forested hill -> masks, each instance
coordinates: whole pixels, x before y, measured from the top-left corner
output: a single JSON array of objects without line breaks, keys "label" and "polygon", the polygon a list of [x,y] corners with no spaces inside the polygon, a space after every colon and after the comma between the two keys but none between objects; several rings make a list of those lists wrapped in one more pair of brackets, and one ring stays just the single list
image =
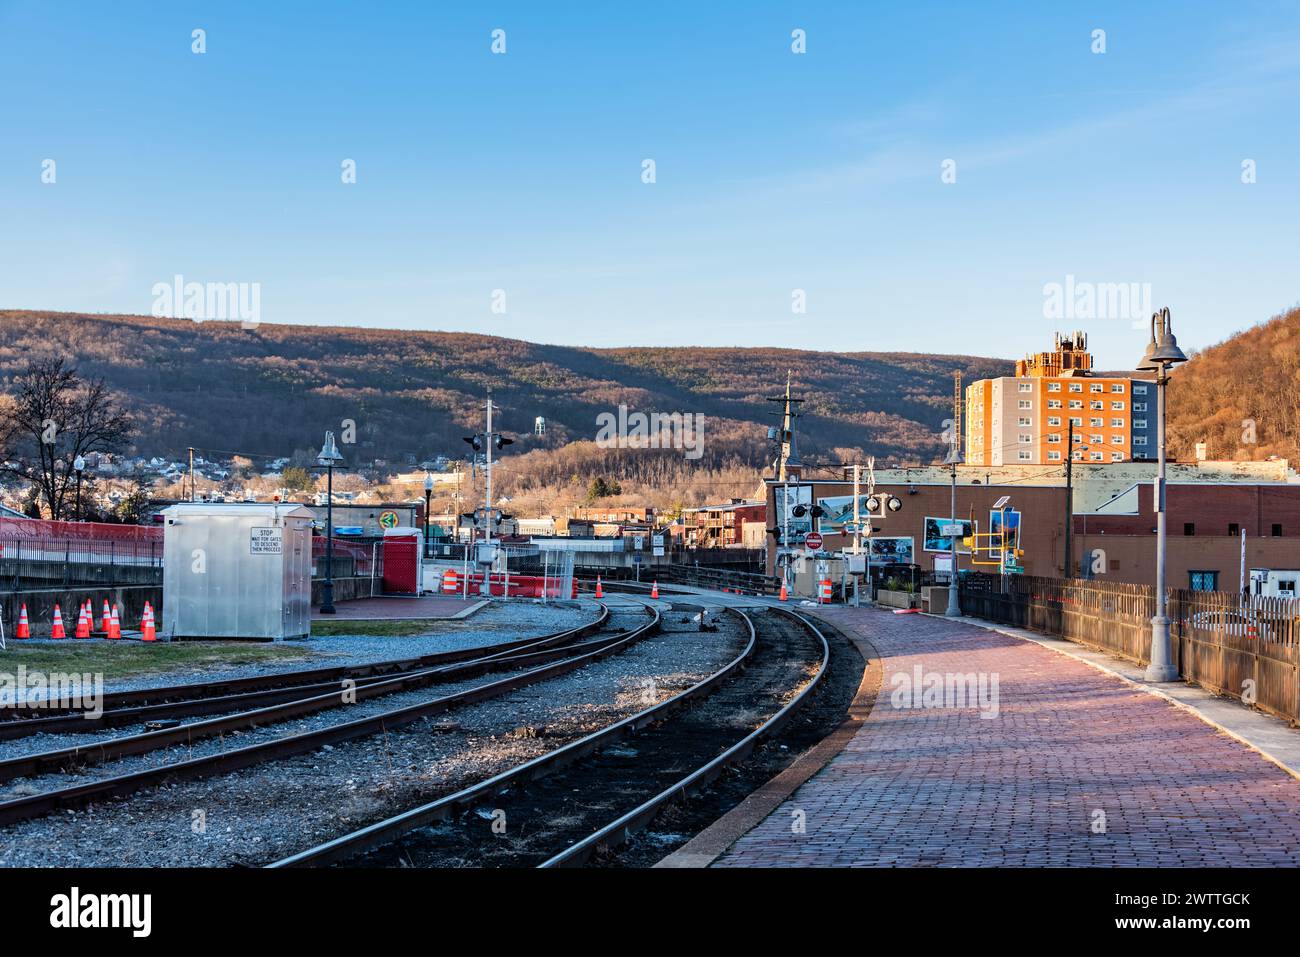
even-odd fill
[{"label": "forested hill", "polygon": [[1210,459],[1262,459],[1274,454],[1294,461],[1300,458],[1300,307],[1289,311],[1200,351],[1173,373],[1169,393],[1169,437],[1171,452],[1184,461],[1194,458],[1196,441],[1205,441]]},{"label": "forested hill", "polygon": [[[858,449],[895,462],[928,462],[941,455],[944,420],[951,416],[952,371],[960,368],[967,380],[1011,373],[1012,363],[998,359],[901,353],[826,353],[766,348],[653,348],[583,349],[462,333],[264,324],[250,331],[235,323],[127,316],[0,310],[0,375],[9,376],[33,356],[63,354],[73,358],[83,376],[104,377],[136,414],[140,426],[135,452],[177,458],[188,447],[281,455],[319,447],[324,430],[351,418],[357,425],[356,462],[381,457],[397,463],[439,455],[464,456],[461,436],[481,426],[481,406],[489,386],[502,408],[498,427],[518,437],[519,449],[552,448],[596,436],[598,415],[625,403],[633,412],[691,412],[705,415],[705,465],[739,458],[757,464],[769,456],[763,436],[776,406],[763,400],[782,391],[789,370],[797,393],[804,396],[800,446],[804,455],[831,461],[844,456],[836,450]],[[533,436],[534,417],[546,417],[546,437]]]}]

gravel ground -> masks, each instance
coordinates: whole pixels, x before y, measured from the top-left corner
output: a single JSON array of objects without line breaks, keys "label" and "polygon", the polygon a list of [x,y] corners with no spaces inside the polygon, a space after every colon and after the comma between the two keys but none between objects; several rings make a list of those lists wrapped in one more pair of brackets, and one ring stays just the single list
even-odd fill
[{"label": "gravel ground", "polygon": [[[333,724],[451,694],[488,679],[478,678],[468,682],[444,683],[426,689],[379,697],[324,711],[298,719],[225,736],[199,740],[186,747],[179,746],[88,768],[74,776],[77,782],[105,777],[215,753],[231,746],[252,744],[289,734],[315,730]],[[39,734],[0,742],[0,760],[73,747],[86,747],[96,743],[146,732],[144,723],[86,732]],[[544,624],[518,625],[508,631],[495,631],[486,637],[472,633],[461,635],[462,643],[445,648],[470,647],[530,636],[529,628],[539,637],[593,620],[597,611],[593,605],[590,613],[576,609],[555,609],[569,613],[569,617],[549,617]],[[373,642],[389,642],[390,652],[367,660],[384,660],[443,650],[442,646],[419,652],[399,651],[390,643],[420,641],[424,638],[377,638],[366,636],[361,639]],[[16,779],[0,784],[0,801],[49,788],[45,783],[38,788],[30,782]],[[214,718],[219,714],[185,719],[187,723]],[[214,672],[205,672],[202,680],[218,680]],[[519,620],[523,617],[516,607],[508,617]],[[357,639],[338,637],[325,640],[338,643]],[[239,672],[244,675],[257,673],[256,665],[254,670]],[[297,670],[283,667],[271,671]]]},{"label": "gravel ground", "polygon": [[599,612],[595,601],[581,600],[568,606],[544,605],[529,602],[493,602],[468,618],[435,622],[428,633],[412,636],[337,635],[282,642],[285,647],[301,648],[313,655],[300,661],[251,664],[222,668],[184,668],[146,675],[104,681],[104,691],[109,692],[214,681],[265,674],[392,660],[496,643],[517,638],[541,636],[575,627],[595,619]]},{"label": "gravel ground", "polygon": [[[567,675],[492,700],[426,719],[394,732],[321,749],[313,753],[203,781],[178,783],[114,802],[16,824],[0,832],[0,866],[180,866],[264,863],[475,782],[568,742],[676,693],[720,667],[740,650],[742,635],[738,623],[726,624],[717,632],[700,633],[681,610],[665,613],[665,630],[624,652]],[[239,745],[362,715],[368,706],[383,709],[452,692],[454,685],[391,696],[295,722],[233,736]],[[221,747],[220,741],[112,763],[113,773]],[[49,776],[33,782],[8,782],[7,792],[76,783],[107,771],[93,768],[81,775]],[[633,608],[616,613],[618,625],[641,617]]]}]

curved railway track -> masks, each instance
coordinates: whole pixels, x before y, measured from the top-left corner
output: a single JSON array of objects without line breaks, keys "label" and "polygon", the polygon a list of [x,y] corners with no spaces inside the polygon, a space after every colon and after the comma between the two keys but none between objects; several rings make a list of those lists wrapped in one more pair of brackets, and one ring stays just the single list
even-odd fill
[{"label": "curved railway track", "polygon": [[[465,704],[480,701],[568,672],[622,650],[659,628],[661,617],[655,608],[644,606],[649,618],[644,624],[584,642],[535,650],[537,644],[551,645],[558,636],[525,640],[519,647],[464,662],[356,686],[356,700],[416,688],[439,681],[465,680],[492,671],[525,668],[522,672],[444,696],[317,729],[160,766],[135,771],[0,802],[0,826],[39,816],[55,810],[127,794],[175,778],[196,779],[230,771],[399,727]],[[10,778],[133,755],[231,730],[255,727],[341,705],[341,690],[335,686],[330,692],[179,727],[106,741],[89,746],[16,758],[0,764],[0,773]],[[612,629],[608,608],[599,620],[602,629]],[[559,634],[572,639],[572,633],[591,629],[591,625]]]},{"label": "curved railway track", "polygon": [[[360,861],[366,865],[448,866],[469,861],[476,865],[555,866],[583,864],[602,848],[615,846],[650,822],[662,807],[677,797],[703,788],[728,766],[744,759],[761,740],[779,730],[811,693],[828,670],[830,647],[824,635],[807,619],[779,608],[764,612],[761,631],[744,611],[727,609],[745,623],[750,638],[741,653],[716,672],[677,695],[582,738],[482,782],[268,865],[277,868],[325,865],[369,855]],[[511,835],[528,833],[528,840],[506,840],[467,812],[488,807],[497,802]],[[428,828],[434,822],[473,821],[461,824],[453,840]]]},{"label": "curved railway track", "polygon": [[527,649],[537,650],[562,644],[600,631],[609,623],[610,611],[603,603],[597,619],[574,628],[544,636],[511,640],[496,644],[451,650],[412,658],[389,660],[358,665],[270,673],[241,678],[112,692],[103,696],[103,714],[93,718],[80,711],[25,708],[10,709],[0,721],[0,740],[11,740],[40,733],[83,733],[156,719],[219,713],[287,701],[337,688],[342,680],[370,683],[386,678],[403,677],[427,669],[479,659],[502,656]]}]

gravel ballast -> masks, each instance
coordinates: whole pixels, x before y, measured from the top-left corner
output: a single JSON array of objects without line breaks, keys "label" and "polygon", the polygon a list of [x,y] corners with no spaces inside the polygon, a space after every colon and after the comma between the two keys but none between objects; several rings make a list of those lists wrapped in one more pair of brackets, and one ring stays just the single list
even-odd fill
[{"label": "gravel ballast", "polygon": [[[6,828],[0,835],[0,866],[80,866],[89,865],[171,866],[264,863],[481,780],[642,709],[691,685],[735,657],[746,638],[735,616],[721,616],[719,631],[701,633],[689,619],[694,610],[665,612],[663,632],[605,660],[498,698],[425,719],[402,729],[202,781],[181,782],[75,812],[64,811]],[[209,742],[117,762],[76,775],[53,775],[10,784],[9,791],[74,784],[92,775],[120,772],[152,762],[205,753],[203,749],[252,743],[258,735],[279,736],[323,722],[351,720],[371,705],[380,710],[451,693],[457,686],[447,685],[353,705],[299,721]],[[644,614],[632,608],[615,610],[616,624],[631,628]]]}]

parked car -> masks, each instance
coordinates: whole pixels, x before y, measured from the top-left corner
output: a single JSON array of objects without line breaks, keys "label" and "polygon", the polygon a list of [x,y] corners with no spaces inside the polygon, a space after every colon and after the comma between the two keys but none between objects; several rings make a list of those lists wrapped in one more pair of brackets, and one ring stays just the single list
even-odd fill
[{"label": "parked car", "polygon": [[1214,610],[1194,614],[1188,621],[1188,626],[1196,630],[1211,631],[1240,637],[1257,638],[1268,638],[1271,632],[1269,627],[1263,619],[1251,613],[1232,610]]}]

